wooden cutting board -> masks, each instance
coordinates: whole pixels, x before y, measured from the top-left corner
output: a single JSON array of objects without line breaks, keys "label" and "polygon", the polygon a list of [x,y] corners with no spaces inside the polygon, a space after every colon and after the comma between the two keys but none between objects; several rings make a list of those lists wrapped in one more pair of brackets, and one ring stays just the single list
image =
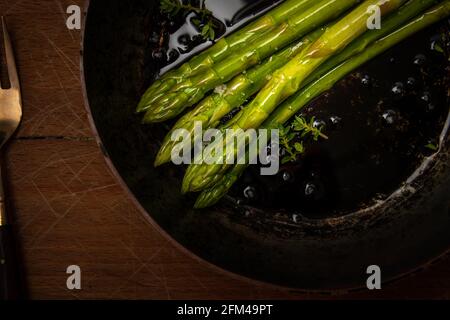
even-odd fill
[{"label": "wooden cutting board", "polygon": [[[183,253],[161,235],[144,218],[112,176],[93,137],[84,107],[80,78],[80,31],[66,28],[67,6],[75,4],[83,8],[84,0],[0,0],[0,15],[6,15],[16,50],[17,62],[21,78],[24,110],[23,124],[6,154],[9,196],[13,204],[13,211],[23,273],[29,298],[38,299],[122,299],[175,299],[320,298],[423,298],[450,299],[450,256],[445,256],[422,271],[385,286],[383,290],[374,292],[364,291],[330,295],[288,291],[251,283],[224,273]],[[82,290],[68,290],[66,269],[71,265],[79,265],[82,272]]]}]

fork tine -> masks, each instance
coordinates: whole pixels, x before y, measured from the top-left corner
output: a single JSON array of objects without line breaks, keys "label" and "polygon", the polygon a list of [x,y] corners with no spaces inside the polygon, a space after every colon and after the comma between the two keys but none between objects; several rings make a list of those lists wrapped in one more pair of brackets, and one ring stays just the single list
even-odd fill
[{"label": "fork tine", "polygon": [[6,56],[6,60],[10,84],[12,89],[19,89],[20,85],[17,71],[12,46],[8,31],[7,30],[6,23],[4,18],[2,15],[1,19],[4,38],[4,44]]}]

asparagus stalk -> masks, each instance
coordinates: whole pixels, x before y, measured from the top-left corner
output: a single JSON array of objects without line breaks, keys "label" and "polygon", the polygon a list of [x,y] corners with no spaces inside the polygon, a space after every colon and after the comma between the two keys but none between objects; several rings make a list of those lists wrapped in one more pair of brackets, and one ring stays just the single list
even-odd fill
[{"label": "asparagus stalk", "polygon": [[[203,98],[205,94],[219,85],[229,81],[235,76],[245,70],[259,63],[266,58],[283,47],[322,25],[326,22],[340,15],[340,14],[361,0],[321,0],[315,5],[303,12],[293,15],[287,22],[283,23],[272,31],[264,36],[250,43],[241,52],[237,52],[211,67],[203,68],[201,73],[188,78],[176,85],[162,97],[153,103],[144,116],[144,123],[161,122],[175,117],[189,107],[197,103]],[[386,3],[390,3],[395,0],[390,0]],[[383,7],[390,7],[388,4]]]},{"label": "asparagus stalk", "polygon": [[[267,80],[267,74],[271,74],[274,70],[269,66],[270,62],[254,68],[246,74],[238,76],[229,83],[227,91],[223,94],[214,94],[205,99],[192,111],[181,118],[166,137],[158,154],[155,164],[157,166],[170,161],[171,152],[175,143],[170,139],[172,132],[177,129],[185,129],[193,135],[194,125],[195,122],[201,122],[205,130],[211,127],[215,127],[221,118],[243,103],[251,96],[260,90]],[[440,1],[436,0],[410,0],[395,13],[391,15],[383,21],[382,28],[366,32],[354,41],[342,51],[328,60],[317,69],[304,83],[306,85],[317,79],[350,57],[361,52],[370,44],[395,30],[431,6]],[[314,39],[320,35],[322,28],[310,35],[307,38]],[[295,54],[290,48],[295,48],[295,44],[273,58],[279,60],[278,55],[285,55],[287,50],[291,50],[290,53]],[[272,61],[274,68],[278,68],[278,64]],[[299,43],[306,43],[303,39]]]},{"label": "asparagus stalk", "polygon": [[[332,88],[335,83],[368,61],[381,54],[395,45],[419,31],[449,16],[450,14],[450,0],[447,0],[442,3],[430,9],[409,23],[378,41],[367,48],[367,50],[349,59],[330,71],[321,78],[317,79],[303,90],[288,100],[278,109],[271,116],[265,123],[263,127],[269,129],[273,129],[283,125],[302,108],[314,99],[324,92]],[[205,208],[215,204],[229,191],[232,186],[239,178],[249,165],[235,165],[231,170],[221,177],[216,184],[202,192],[197,199],[195,206],[197,208]]]},{"label": "asparagus stalk", "polygon": [[386,18],[382,22],[382,26],[380,29],[370,30],[366,32],[351,43],[342,51],[325,62],[304,82],[304,86],[316,80],[342,62],[359,53],[364,51],[367,47],[369,45],[375,41],[389,34],[405,24],[412,19],[432,6],[442,1],[440,0],[407,0],[409,1],[397,11]]},{"label": "asparagus stalk", "polygon": [[161,165],[170,161],[172,149],[176,143],[171,138],[173,132],[178,129],[185,129],[193,136],[195,124],[200,122],[204,130],[217,125],[220,119],[237,107],[241,105],[250,97],[260,90],[267,82],[271,74],[276,70],[284,65],[294,56],[301,52],[324,32],[325,28],[320,28],[304,38],[268,59],[264,63],[253,68],[247,72],[236,77],[226,85],[226,91],[222,93],[214,93],[206,98],[193,110],[182,117],[178,121],[165,138],[159,151],[155,161],[155,166]]},{"label": "asparagus stalk", "polygon": [[137,112],[143,112],[156,98],[160,97],[175,84],[180,82],[184,79],[191,76],[203,68],[210,66],[220,61],[233,52],[237,50],[247,43],[257,38],[264,33],[288,19],[288,17],[309,7],[316,1],[314,0],[286,0],[254,22],[227,37],[220,40],[214,45],[184,64],[180,67],[169,72],[154,82],[144,94],[137,108]]},{"label": "asparagus stalk", "polygon": [[[381,14],[385,15],[401,6],[406,0],[367,0],[331,27],[315,42],[311,46],[306,54],[300,54],[295,57],[287,64],[276,72],[272,78],[256,97],[232,122],[228,129],[236,130],[244,130],[252,128],[257,128],[261,125],[280,103],[298,91],[303,82],[314,70],[335,53],[346,47],[352,41],[367,30],[367,21],[371,13],[368,9],[374,5],[380,6]],[[190,165],[183,180],[182,192],[200,191],[215,183],[229,167],[227,157],[236,155],[225,154],[223,164],[210,164]],[[226,146],[233,145],[235,137],[231,137],[225,141]]]}]

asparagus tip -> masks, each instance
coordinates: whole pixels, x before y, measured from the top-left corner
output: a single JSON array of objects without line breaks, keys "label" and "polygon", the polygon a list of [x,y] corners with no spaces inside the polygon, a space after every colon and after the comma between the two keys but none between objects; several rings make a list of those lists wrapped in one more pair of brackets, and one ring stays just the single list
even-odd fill
[{"label": "asparagus tip", "polygon": [[198,197],[194,205],[194,209],[204,209],[212,206],[216,204],[220,199],[221,198],[212,198],[210,193],[206,191],[203,191]]},{"label": "asparagus tip", "polygon": [[163,163],[157,159],[154,161],[154,166],[155,168],[160,167]]},{"label": "asparagus tip", "polygon": [[202,203],[202,199],[200,196],[195,203],[194,205],[194,209],[203,209],[207,207],[208,206],[206,206]]},{"label": "asparagus tip", "polygon": [[184,195],[188,193],[189,193],[190,189],[189,183],[186,181],[185,180],[187,179],[184,179],[182,184],[181,193]]}]

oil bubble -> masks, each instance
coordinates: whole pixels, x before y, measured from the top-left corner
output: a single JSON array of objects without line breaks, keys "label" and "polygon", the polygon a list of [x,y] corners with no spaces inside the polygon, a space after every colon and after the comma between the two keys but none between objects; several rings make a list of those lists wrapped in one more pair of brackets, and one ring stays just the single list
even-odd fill
[{"label": "oil bubble", "polygon": [[249,186],[245,188],[243,193],[244,193],[245,198],[250,199],[254,199],[256,196],[256,191],[254,187]]}]

